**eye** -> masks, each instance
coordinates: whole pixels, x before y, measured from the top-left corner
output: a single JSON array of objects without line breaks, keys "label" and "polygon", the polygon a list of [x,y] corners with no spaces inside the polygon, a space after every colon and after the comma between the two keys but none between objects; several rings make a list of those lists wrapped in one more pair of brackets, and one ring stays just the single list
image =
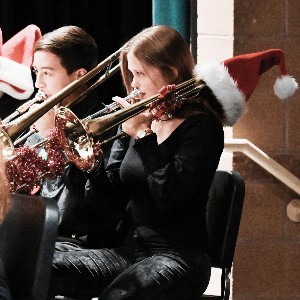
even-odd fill
[{"label": "eye", "polygon": [[142,72],[138,71],[136,71],[135,74],[135,76],[139,76],[140,77],[144,75]]}]

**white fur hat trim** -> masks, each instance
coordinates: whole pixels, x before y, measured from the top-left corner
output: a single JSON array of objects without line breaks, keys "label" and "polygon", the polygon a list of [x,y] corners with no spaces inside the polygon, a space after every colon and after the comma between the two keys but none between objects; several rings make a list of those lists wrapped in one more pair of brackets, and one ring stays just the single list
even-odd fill
[{"label": "white fur hat trim", "polygon": [[245,107],[245,96],[238,88],[237,84],[229,74],[227,69],[224,64],[216,61],[210,61],[200,65],[195,66],[195,75],[205,81],[207,85],[212,91],[220,103],[223,107],[226,117],[224,124],[226,126],[233,126],[241,116],[243,114]]}]

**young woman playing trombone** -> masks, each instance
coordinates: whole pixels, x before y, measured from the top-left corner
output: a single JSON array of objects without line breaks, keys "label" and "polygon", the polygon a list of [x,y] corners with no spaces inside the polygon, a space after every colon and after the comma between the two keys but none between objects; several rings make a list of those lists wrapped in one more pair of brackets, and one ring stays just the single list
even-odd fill
[{"label": "young woman playing trombone", "polygon": [[[117,248],[71,251],[54,254],[52,292],[57,295],[64,295],[76,298],[98,296],[100,300],[143,299],[190,299],[205,292],[210,276],[210,260],[206,253],[207,239],[205,209],[209,189],[223,149],[224,138],[222,125],[225,115],[222,107],[206,86],[195,101],[188,101],[170,113],[163,113],[157,118],[153,118],[153,112],[148,110],[122,123],[122,129],[131,137],[127,149],[125,149],[119,175],[130,196],[130,202],[127,208],[127,217],[124,221],[127,225],[123,245]],[[178,32],[166,26],[154,26],[139,33],[129,41],[121,52],[121,67],[124,84],[129,94],[136,87],[142,92],[142,100],[158,93],[163,86],[174,84],[177,85],[193,77],[194,62],[188,46]],[[117,97],[115,100],[124,106],[130,105]],[[123,152],[115,145],[116,152]]]}]

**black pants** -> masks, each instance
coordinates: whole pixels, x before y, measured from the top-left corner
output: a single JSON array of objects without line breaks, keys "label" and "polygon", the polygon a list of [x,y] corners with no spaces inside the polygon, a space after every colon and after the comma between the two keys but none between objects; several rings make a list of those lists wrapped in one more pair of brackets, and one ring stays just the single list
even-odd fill
[{"label": "black pants", "polygon": [[6,275],[3,264],[1,258],[0,260],[0,300],[11,300],[11,295],[9,289]]},{"label": "black pants", "polygon": [[209,258],[204,254],[193,251],[182,251],[179,253],[169,249],[157,249],[145,252],[135,251],[133,255],[128,255],[129,251],[124,249],[101,249],[95,250],[78,248],[67,252],[55,252],[54,257],[51,290],[52,295],[62,295],[76,298],[87,297],[99,297],[99,300],[123,300],[127,299],[140,300],[148,300],[152,299],[159,300],[182,300],[195,299],[201,295],[205,290],[209,282],[211,266]]}]

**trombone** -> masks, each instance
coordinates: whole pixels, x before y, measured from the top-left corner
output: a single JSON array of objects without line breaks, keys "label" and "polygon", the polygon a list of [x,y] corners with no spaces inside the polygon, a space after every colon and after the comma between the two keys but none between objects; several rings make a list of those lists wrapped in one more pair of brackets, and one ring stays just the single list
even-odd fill
[{"label": "trombone", "polygon": [[[154,118],[159,118],[163,112],[171,113],[176,108],[181,106],[184,101],[192,99],[207,85],[197,76],[178,85],[166,86],[161,89],[159,93],[148,98],[109,114],[93,119],[87,119],[79,120],[72,111],[65,107],[58,108],[55,113],[55,124],[58,131],[58,135],[64,149],[66,155],[77,167],[84,171],[91,171],[95,166],[97,158],[93,150],[95,140],[98,139],[110,130],[132,117],[150,108]],[[106,142],[100,142],[100,147]],[[167,101],[168,105],[165,105]]]},{"label": "trombone", "polygon": [[[103,115],[113,112],[119,108],[120,108],[119,104],[115,102],[112,103],[108,105],[104,105],[106,106],[101,110],[91,115],[87,116],[84,120],[90,120]],[[141,92],[139,89],[135,88],[134,88],[132,92],[127,96],[122,99],[126,100],[128,102],[132,99],[137,100],[141,94]]]},{"label": "trombone", "polygon": [[82,100],[90,91],[98,86],[118,71],[120,67],[119,64],[113,65],[118,58],[120,53],[123,48],[120,49],[108,57],[93,69],[75,81],[71,83],[53,96],[42,102],[36,110],[27,111],[11,121],[18,113],[14,114],[14,116],[10,116],[7,123],[0,125],[0,144],[3,150],[4,157],[12,155],[14,151],[14,140],[23,132],[48,111],[81,86],[89,81],[102,71],[105,70],[104,74],[100,76],[100,78],[77,98],[72,104],[75,104]]},{"label": "trombone", "polygon": [[[16,148],[13,156],[6,160],[7,177],[9,178],[10,186],[11,191],[23,190],[30,192],[39,182],[43,178],[47,176],[52,177],[56,175],[62,175],[66,161],[60,141],[54,129],[50,135],[50,137],[30,147]],[[47,162],[45,162],[35,150],[36,149],[45,145],[50,151],[52,156],[51,159],[52,160],[51,167],[47,167]],[[96,113],[85,118],[84,120],[89,120],[116,110],[121,107],[116,103],[112,103]],[[87,154],[78,147],[77,150],[84,159],[88,159],[89,154],[90,156],[97,157],[94,152],[98,150],[93,145],[93,140],[88,138],[89,147],[84,148],[88,150]],[[37,176],[23,176],[18,170],[18,165],[24,165],[18,161],[25,159],[27,162],[27,169],[29,165],[32,172]],[[123,99],[129,102],[130,99],[136,99],[141,93],[139,89],[134,89],[128,96]],[[118,135],[104,141],[107,142],[113,140],[119,137]],[[81,143],[88,137],[84,135],[81,138]],[[31,134],[32,130],[27,134],[21,138],[27,137]],[[84,164],[79,168],[85,169]],[[13,144],[15,145],[18,143],[18,139]],[[70,164],[70,161],[66,162]]]},{"label": "trombone", "polygon": [[2,123],[5,124],[9,123],[11,121],[17,117],[23,114],[27,111],[28,111],[30,107],[34,104],[38,102],[40,102],[46,99],[46,97],[45,93],[40,90],[38,90],[38,91],[34,97],[33,99],[29,100],[25,103],[17,108],[14,112],[2,120]]},{"label": "trombone", "polygon": [[[22,106],[22,110],[16,112],[9,116],[0,126],[0,146],[6,163],[7,175],[11,185],[10,188],[11,191],[22,190],[29,190],[36,178],[31,178],[34,176],[41,179],[50,175],[52,176],[58,175],[62,171],[60,158],[65,155],[60,152],[62,148],[58,140],[56,135],[51,136],[48,140],[43,141],[48,147],[52,147],[51,152],[55,152],[52,160],[56,166],[45,165],[35,153],[33,153],[40,144],[29,147],[22,147],[15,149],[16,145],[20,144],[23,140],[17,139],[22,133],[47,112],[77,89],[88,82],[99,73],[99,79],[77,98],[72,104],[77,103],[83,99],[90,91],[98,86],[113,75],[120,69],[120,65],[115,63],[119,56],[120,52],[123,48],[120,49],[108,57],[93,69],[77,80],[73,82],[51,97],[41,103],[37,109],[29,111],[29,108],[37,99],[30,100]],[[24,178],[19,170],[27,162],[36,162],[36,167],[32,165],[33,171],[31,177]]]}]

